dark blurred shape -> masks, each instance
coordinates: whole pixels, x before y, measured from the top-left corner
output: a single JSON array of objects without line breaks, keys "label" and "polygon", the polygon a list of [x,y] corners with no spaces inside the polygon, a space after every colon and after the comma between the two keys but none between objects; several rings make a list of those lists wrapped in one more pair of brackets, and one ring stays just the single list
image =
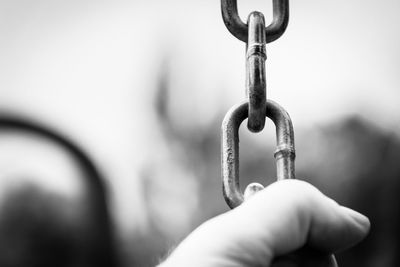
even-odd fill
[{"label": "dark blurred shape", "polygon": [[64,211],[72,208],[67,206],[71,204],[58,196],[42,190],[38,187],[33,185],[26,185],[8,194],[5,201],[1,206],[0,213],[0,266],[30,266],[35,267],[44,266],[80,266],[72,264],[76,262],[75,258],[82,258],[82,243],[80,242],[82,231],[76,221],[72,221]]},{"label": "dark blurred shape", "polygon": [[[0,120],[0,131],[8,131],[23,132],[41,137],[59,147],[72,157],[77,166],[81,171],[86,194],[79,202],[72,202],[62,198],[33,186],[22,187],[16,192],[9,194],[3,206],[0,210],[0,231],[5,231],[0,233],[0,247],[5,249],[0,249],[0,265],[9,267],[40,266],[117,266],[116,252],[114,244],[112,227],[107,205],[107,197],[105,187],[103,183],[103,178],[91,160],[79,147],[62,135],[33,121],[11,116],[2,116]],[[72,218],[68,221],[63,219],[66,215],[65,210],[75,210],[79,215]]]}]

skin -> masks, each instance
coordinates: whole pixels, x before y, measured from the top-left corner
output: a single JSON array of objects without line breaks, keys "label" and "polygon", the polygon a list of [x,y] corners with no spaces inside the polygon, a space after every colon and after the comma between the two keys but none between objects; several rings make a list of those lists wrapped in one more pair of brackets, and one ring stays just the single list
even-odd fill
[{"label": "skin", "polygon": [[334,201],[324,195],[317,189],[308,183],[297,180],[287,180],[274,183],[256,194],[236,209],[216,217],[204,223],[191,233],[159,267],[182,267],[186,266],[197,267],[289,267],[308,266],[328,267],[337,266],[332,253],[349,248],[359,242],[368,234],[370,227],[370,222],[365,216],[353,210],[339,205]]}]

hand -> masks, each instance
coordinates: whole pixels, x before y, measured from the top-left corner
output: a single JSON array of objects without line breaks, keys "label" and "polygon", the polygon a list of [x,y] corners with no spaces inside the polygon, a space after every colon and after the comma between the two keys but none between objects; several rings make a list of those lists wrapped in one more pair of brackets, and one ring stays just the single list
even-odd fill
[{"label": "hand", "polygon": [[330,266],[337,266],[332,253],[348,248],[362,240],[368,233],[370,226],[369,220],[364,216],[352,210],[337,204],[308,183],[297,180],[285,180],[274,183],[256,194],[236,209],[211,219],[200,226],[183,241],[160,267],[252,267],[285,266]]}]

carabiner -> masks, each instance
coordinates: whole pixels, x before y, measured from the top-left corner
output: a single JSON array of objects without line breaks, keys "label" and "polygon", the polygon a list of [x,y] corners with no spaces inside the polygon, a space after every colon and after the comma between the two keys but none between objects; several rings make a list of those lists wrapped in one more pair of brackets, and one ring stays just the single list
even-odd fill
[{"label": "carabiner", "polygon": [[[225,200],[230,208],[234,208],[238,206],[244,201],[244,197],[240,190],[239,181],[239,135],[238,130],[243,120],[247,118],[248,112],[248,102],[244,102],[231,108],[226,115],[223,121],[221,129],[221,136],[222,140],[221,144],[221,162],[222,170],[221,170],[223,185],[223,193]],[[274,154],[276,164],[277,176],[277,180],[288,179],[295,179],[295,156],[294,133],[292,123],[288,113],[278,104],[268,99],[266,110],[266,116],[270,118],[274,123],[276,127],[276,138],[277,148]]]},{"label": "carabiner", "polygon": [[[226,26],[231,33],[237,38],[242,41],[247,43],[248,35],[248,28],[246,24],[241,20],[238,13],[237,4],[237,0],[221,0],[221,7],[223,19]],[[269,26],[265,28],[266,36],[266,42],[269,43],[278,39],[285,31],[288,24],[289,16],[289,0],[273,0],[273,18],[272,22]]]}]

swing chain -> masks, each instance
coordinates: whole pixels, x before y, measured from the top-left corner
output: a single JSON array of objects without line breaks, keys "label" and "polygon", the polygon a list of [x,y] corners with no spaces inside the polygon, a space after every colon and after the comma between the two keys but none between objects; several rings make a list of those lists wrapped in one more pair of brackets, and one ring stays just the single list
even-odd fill
[{"label": "swing chain", "polygon": [[248,16],[247,25],[242,22],[238,16],[236,0],[221,0],[222,14],[225,24],[230,32],[236,37],[246,43],[246,93],[247,101],[232,107],[226,115],[223,121],[221,131],[221,170],[223,185],[223,195],[229,207],[234,208],[238,206],[245,200],[264,188],[262,184],[252,183],[246,187],[244,194],[241,193],[239,182],[239,128],[242,121],[248,118],[248,129],[253,132],[259,132],[264,128],[266,116],[274,122],[276,129],[276,150],[274,154],[276,165],[277,180],[295,179],[295,152],[293,126],[289,114],[279,105],[273,101],[267,100],[265,67],[266,55],[266,44],[279,38],[284,32],[287,26],[289,17],[288,0],[273,0],[273,22],[266,28],[263,13],[255,11]]}]

